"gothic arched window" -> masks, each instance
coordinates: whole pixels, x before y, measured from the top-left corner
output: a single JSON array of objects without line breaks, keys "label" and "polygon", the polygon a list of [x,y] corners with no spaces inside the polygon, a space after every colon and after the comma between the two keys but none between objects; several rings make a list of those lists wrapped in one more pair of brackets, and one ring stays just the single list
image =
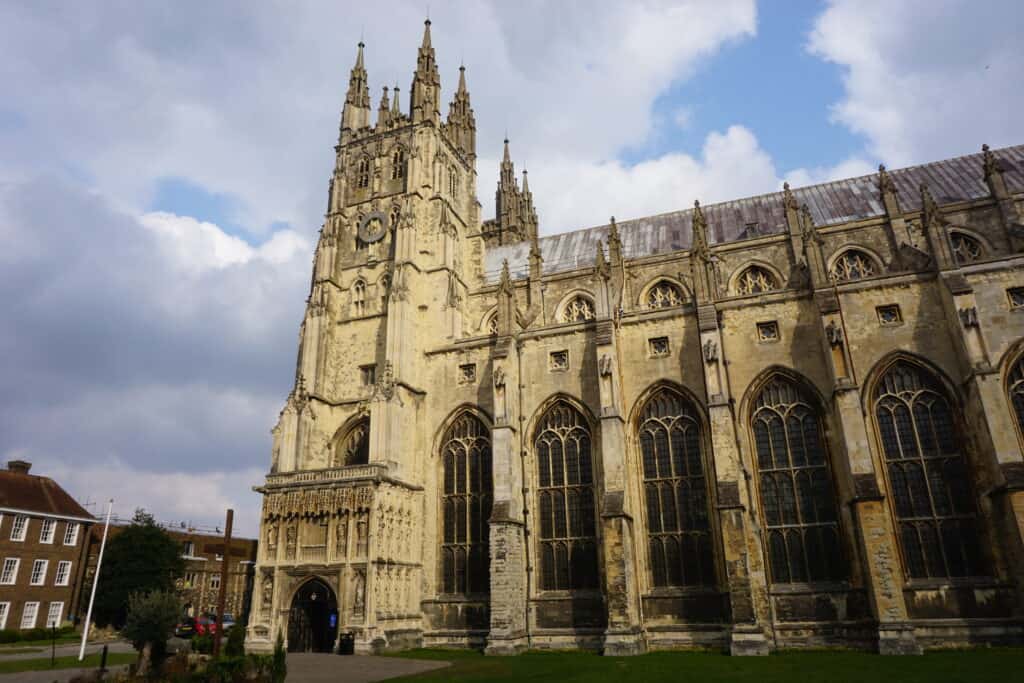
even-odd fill
[{"label": "gothic arched window", "polygon": [[676,391],[662,387],[644,405],[638,428],[638,438],[642,457],[649,551],[653,585],[657,587],[711,585],[715,583],[713,542],[710,533],[707,486],[704,467],[703,446],[700,424],[693,406]]},{"label": "gothic arched window", "polygon": [[370,172],[370,160],[366,157],[362,157],[357,164],[356,183],[356,188],[366,188],[369,186]]},{"label": "gothic arched window", "polygon": [[1024,436],[1024,355],[1014,363],[1008,377],[1008,391],[1010,402],[1013,408],[1020,429],[1020,433]]},{"label": "gothic arched window", "polygon": [[983,251],[980,242],[976,239],[964,233],[955,231],[950,233],[950,238],[953,254],[957,263],[962,264],[973,262],[981,258]]},{"label": "gothic arched window", "polygon": [[577,322],[593,320],[596,316],[593,302],[580,294],[569,301],[564,307],[561,314],[561,318],[562,322]]},{"label": "gothic arched window", "polygon": [[746,295],[761,293],[776,290],[778,287],[775,277],[767,270],[758,266],[750,266],[743,271],[737,280],[736,287],[737,294]]},{"label": "gothic arched window", "polygon": [[491,441],[488,429],[480,419],[469,413],[462,413],[445,433],[441,453],[444,486],[442,497],[443,535],[441,552],[442,572],[442,591],[447,594],[480,594],[489,592],[489,520],[493,498]]},{"label": "gothic arched window", "polygon": [[838,282],[857,280],[875,275],[875,269],[873,259],[866,253],[857,249],[847,249],[833,263],[828,274],[832,280]]},{"label": "gothic arched window", "polygon": [[906,573],[913,578],[957,577],[977,575],[982,572],[975,504],[969,475],[963,451],[964,443],[958,428],[959,420],[938,380],[924,369],[905,361],[898,361],[889,368],[879,382],[873,397],[875,418],[885,458],[892,502],[898,526]]},{"label": "gothic arched window", "polygon": [[451,197],[458,197],[458,176],[457,171],[452,167],[449,171],[449,189]]},{"label": "gothic arched window", "polygon": [[365,418],[348,430],[344,437],[337,440],[335,444],[332,466],[337,467],[356,465],[363,465],[368,463],[369,447],[369,421]]},{"label": "gothic arched window", "polygon": [[487,333],[491,336],[496,336],[498,333],[498,319],[497,312],[489,317],[487,321],[486,326]]},{"label": "gothic arched window", "polygon": [[352,287],[352,296],[353,316],[361,316],[365,314],[366,283],[362,280],[357,280]]},{"label": "gothic arched window", "polygon": [[838,517],[827,453],[823,440],[819,413],[793,382],[776,376],[762,389],[754,404],[752,428],[756,450],[761,502],[766,531],[771,581],[775,583],[833,581],[845,578],[845,568],[840,547]]},{"label": "gothic arched window", "polygon": [[680,287],[669,281],[665,280],[661,280],[654,285],[648,290],[646,298],[646,304],[648,308],[655,309],[679,306],[684,302],[683,293]]},{"label": "gothic arched window", "polygon": [[394,180],[403,178],[405,174],[405,151],[400,147],[393,152],[392,161],[391,178]]},{"label": "gothic arched window", "polygon": [[581,413],[566,401],[559,400],[547,409],[537,427],[534,443],[538,464],[538,487],[540,576],[540,590],[598,589],[598,572],[591,434],[586,420]]}]

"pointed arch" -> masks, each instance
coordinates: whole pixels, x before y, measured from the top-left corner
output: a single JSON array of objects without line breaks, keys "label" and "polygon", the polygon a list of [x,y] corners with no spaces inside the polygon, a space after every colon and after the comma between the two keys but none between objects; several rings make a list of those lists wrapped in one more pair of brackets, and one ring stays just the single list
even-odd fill
[{"label": "pointed arch", "polygon": [[948,231],[952,253],[956,262],[961,265],[967,265],[975,261],[982,260],[992,253],[991,245],[983,236],[975,231],[959,226],[951,226]]},{"label": "pointed arch", "polygon": [[905,573],[910,578],[950,578],[982,575],[984,571],[978,535],[977,503],[968,466],[960,397],[944,374],[925,360],[904,352],[896,352],[881,360],[871,373],[864,399],[868,403],[890,496],[890,504],[896,523]]},{"label": "pointed arch", "polygon": [[1015,425],[1019,442],[1024,445],[1024,338],[1015,342],[1004,355],[1001,364],[1003,369],[1004,387],[1007,399],[1007,403]]},{"label": "pointed arch", "polygon": [[861,245],[845,245],[835,251],[828,261],[827,271],[830,279],[835,282],[843,282],[859,280],[883,273],[882,259],[873,251]]},{"label": "pointed arch", "polygon": [[763,371],[751,384],[743,401],[754,457],[759,505],[766,536],[765,547],[771,584],[800,583],[842,580],[849,574],[842,549],[835,479],[827,444],[825,425],[825,402],[811,382],[788,368],[777,366]]},{"label": "pointed arch", "polygon": [[366,314],[366,295],[367,283],[365,279],[360,276],[353,283],[350,290],[351,294],[351,303],[352,307],[351,314],[354,317],[359,317]]},{"label": "pointed arch", "polygon": [[531,422],[531,442],[537,466],[537,520],[535,524],[540,573],[539,584],[541,590],[563,590],[596,589],[599,585],[595,489],[596,473],[595,441],[592,415],[577,401],[558,393],[544,402]]},{"label": "pointed arch", "polygon": [[450,595],[482,595],[489,592],[489,521],[493,500],[493,482],[490,420],[475,406],[465,404],[455,409],[443,423],[437,448],[441,478],[440,495],[441,517],[440,580],[441,592]]},{"label": "pointed arch", "polygon": [[556,321],[563,323],[582,322],[594,320],[596,316],[596,306],[593,294],[581,289],[576,289],[566,294],[556,308]]},{"label": "pointed arch", "polygon": [[659,309],[677,307],[682,305],[691,300],[690,296],[685,286],[678,280],[669,276],[659,275],[652,279],[642,288],[637,304],[642,309]]},{"label": "pointed arch", "polygon": [[710,483],[713,479],[703,407],[671,382],[659,382],[648,389],[634,407],[632,423],[639,451],[645,503],[647,539],[651,582],[655,588],[674,586],[713,586],[716,580],[711,522],[711,496]]},{"label": "pointed arch", "polygon": [[341,467],[367,464],[369,455],[369,416],[363,412],[348,419],[337,432],[331,442],[332,467]]},{"label": "pointed arch", "polygon": [[755,259],[746,262],[735,270],[729,281],[728,291],[735,295],[744,296],[765,293],[778,290],[785,281],[777,268],[767,262]]}]

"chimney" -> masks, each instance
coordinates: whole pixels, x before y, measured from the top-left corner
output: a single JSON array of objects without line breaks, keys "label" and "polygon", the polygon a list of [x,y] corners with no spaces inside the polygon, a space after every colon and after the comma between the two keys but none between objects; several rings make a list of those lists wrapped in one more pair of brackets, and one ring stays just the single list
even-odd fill
[{"label": "chimney", "polygon": [[23,460],[12,460],[7,462],[7,467],[10,472],[27,475],[31,467],[31,463]]}]

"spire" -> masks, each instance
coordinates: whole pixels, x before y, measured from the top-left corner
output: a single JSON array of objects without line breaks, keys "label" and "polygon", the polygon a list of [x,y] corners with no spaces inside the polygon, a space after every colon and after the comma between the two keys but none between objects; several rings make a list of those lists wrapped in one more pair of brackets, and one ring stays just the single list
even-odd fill
[{"label": "spire", "polygon": [[607,240],[610,258],[614,264],[620,264],[622,259],[622,244],[616,222],[615,217],[611,215],[610,220],[610,225]]},{"label": "spire", "polygon": [[397,82],[393,90],[393,97],[391,114],[391,118],[393,121],[399,119],[401,116],[399,92],[399,88]]},{"label": "spire", "polygon": [[431,44],[430,28],[431,22],[427,18],[425,25],[423,41],[418,51],[417,65],[412,84],[410,105],[413,122],[428,120],[439,122],[440,117],[439,108],[440,80],[435,59],[435,52]]},{"label": "spire", "polygon": [[457,91],[458,94],[464,94],[468,95],[468,92],[465,79],[465,66],[460,64],[459,71],[459,81]]},{"label": "spire", "polygon": [[390,119],[390,104],[388,96],[388,87],[384,86],[379,106],[377,124],[379,126],[386,125]]},{"label": "spire", "polygon": [[466,84],[465,67],[460,65],[458,87],[453,99],[450,103],[448,117],[444,126],[449,138],[456,148],[471,161],[475,160],[475,135],[476,131],[475,118]]},{"label": "spire", "polygon": [[504,149],[503,164],[507,163],[511,165],[509,146],[509,139],[506,137],[504,140]]},{"label": "spire", "polygon": [[703,260],[708,260],[710,255],[706,232],[707,224],[699,203],[699,200],[695,200],[692,223],[692,236],[691,251],[696,255]]},{"label": "spire", "polygon": [[369,91],[367,83],[367,74],[364,64],[364,44],[361,40],[358,44],[356,61],[351,71],[349,84],[342,115],[341,130],[357,130],[369,126],[370,102]]},{"label": "spire", "polygon": [[528,183],[528,171],[524,168],[522,172],[522,192],[524,196],[529,196],[530,194]]}]

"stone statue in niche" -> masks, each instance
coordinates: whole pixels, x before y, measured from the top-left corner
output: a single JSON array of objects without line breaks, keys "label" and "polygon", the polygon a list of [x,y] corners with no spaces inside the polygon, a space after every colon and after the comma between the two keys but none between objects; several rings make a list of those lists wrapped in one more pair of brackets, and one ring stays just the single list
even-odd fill
[{"label": "stone statue in niche", "polygon": [[703,348],[703,354],[705,362],[710,363],[715,363],[718,359],[718,349],[716,341],[710,338],[705,341]]},{"label": "stone statue in niche", "polygon": [[289,525],[286,530],[286,546],[285,551],[286,559],[295,559],[297,540],[297,529],[295,525]]},{"label": "stone statue in niche", "polygon": [[353,580],[353,614],[362,615],[365,609],[365,579],[363,570],[357,570],[354,575]]},{"label": "stone statue in niche", "polygon": [[272,606],[273,592],[273,580],[271,576],[267,576],[263,579],[261,598],[262,609],[265,614],[269,614]]},{"label": "stone statue in niche", "polygon": [[347,515],[342,515],[336,523],[335,533],[336,537],[335,554],[340,557],[344,557],[347,553],[348,523],[348,519]]},{"label": "stone statue in niche", "polygon": [[365,518],[365,513],[360,513],[360,519],[356,522],[357,540],[357,556],[365,557],[367,553],[367,522]]},{"label": "stone statue in niche", "polygon": [[825,329],[828,342],[833,348],[843,344],[843,336],[842,329],[836,324],[835,320],[831,320]]},{"label": "stone statue in niche", "polygon": [[268,552],[268,555],[273,555],[277,547],[277,524],[270,524],[267,529],[266,540]]},{"label": "stone statue in niche", "polygon": [[612,358],[607,354],[603,354],[599,361],[599,372],[602,377],[609,377],[612,375],[613,367],[613,363]]}]

